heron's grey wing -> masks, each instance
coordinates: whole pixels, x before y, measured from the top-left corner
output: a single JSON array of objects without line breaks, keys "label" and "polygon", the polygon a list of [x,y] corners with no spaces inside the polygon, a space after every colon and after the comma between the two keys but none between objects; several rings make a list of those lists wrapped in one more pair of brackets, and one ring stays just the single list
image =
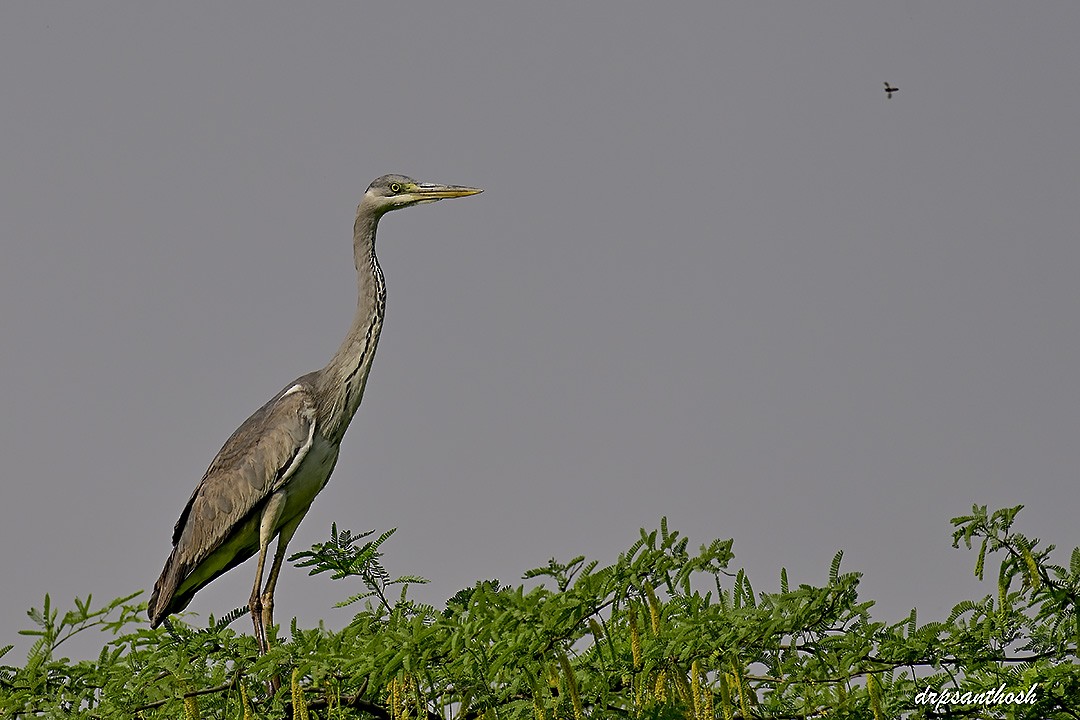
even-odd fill
[{"label": "heron's grey wing", "polygon": [[[314,441],[316,402],[304,383],[298,382],[285,389],[247,419],[223,445],[188,502],[174,528],[173,540],[174,548],[156,585],[150,603],[151,621],[182,608],[198,588],[190,588],[185,599],[172,598],[183,581],[245,524],[269,496],[283,484],[299,465]],[[248,553],[212,571],[198,583],[199,587],[254,553]]]}]

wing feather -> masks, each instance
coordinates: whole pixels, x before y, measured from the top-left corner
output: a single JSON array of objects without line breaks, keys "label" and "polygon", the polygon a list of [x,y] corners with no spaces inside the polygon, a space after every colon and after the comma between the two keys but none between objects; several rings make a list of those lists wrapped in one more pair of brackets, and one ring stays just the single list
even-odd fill
[{"label": "wing feather", "polygon": [[[316,401],[303,377],[273,398],[246,420],[223,445],[190,498],[174,528],[172,552],[154,589],[149,606],[151,622],[154,627],[169,614],[183,609],[199,587],[187,588],[182,596],[176,596],[178,588],[206,559],[247,525],[250,518],[274,492],[282,486],[301,463],[314,442]],[[238,556],[198,583],[200,587],[257,551],[257,537],[255,549],[245,547]]]}]

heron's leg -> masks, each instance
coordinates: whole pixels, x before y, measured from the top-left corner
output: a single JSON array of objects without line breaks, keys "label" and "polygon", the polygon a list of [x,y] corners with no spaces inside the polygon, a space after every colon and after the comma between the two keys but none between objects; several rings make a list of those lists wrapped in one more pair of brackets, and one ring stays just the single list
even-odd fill
[{"label": "heron's leg", "polygon": [[260,592],[264,567],[267,551],[267,545],[261,545],[259,553],[255,581],[249,603],[249,607],[253,622],[254,634],[260,654],[265,654],[267,650],[266,640],[262,622],[262,609]]},{"label": "heron's leg", "polygon": [[263,573],[269,546],[273,538],[275,527],[284,507],[284,496],[274,494],[267,502],[261,513],[259,533],[259,544],[260,548],[255,582],[249,602],[249,607],[251,612],[256,640],[260,654],[266,654],[269,648],[263,617],[264,612],[261,593]]},{"label": "heron's leg", "polygon": [[278,542],[275,554],[261,600],[263,627],[268,631],[273,625],[274,593],[282,565],[286,555],[286,549],[305,513],[302,513],[283,527],[278,537]]}]

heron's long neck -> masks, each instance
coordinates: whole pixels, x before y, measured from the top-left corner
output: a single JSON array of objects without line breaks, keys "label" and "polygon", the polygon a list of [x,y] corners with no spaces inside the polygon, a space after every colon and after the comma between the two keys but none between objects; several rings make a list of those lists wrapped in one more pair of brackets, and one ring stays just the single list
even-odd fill
[{"label": "heron's long neck", "polygon": [[386,293],[385,281],[374,248],[378,218],[362,212],[358,214],[354,231],[354,252],[358,281],[358,303],[355,315],[348,333],[330,363],[319,373],[320,421],[323,435],[335,442],[339,442],[360,404],[380,334],[385,313]]}]

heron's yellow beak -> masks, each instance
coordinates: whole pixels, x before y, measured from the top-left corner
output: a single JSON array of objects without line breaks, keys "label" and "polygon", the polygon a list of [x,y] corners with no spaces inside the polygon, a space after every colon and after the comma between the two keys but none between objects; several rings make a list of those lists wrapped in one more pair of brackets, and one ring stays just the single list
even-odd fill
[{"label": "heron's yellow beak", "polygon": [[471,196],[483,192],[482,189],[464,186],[452,185],[442,185],[426,183],[418,183],[415,187],[411,188],[411,194],[426,200],[433,200]]}]

